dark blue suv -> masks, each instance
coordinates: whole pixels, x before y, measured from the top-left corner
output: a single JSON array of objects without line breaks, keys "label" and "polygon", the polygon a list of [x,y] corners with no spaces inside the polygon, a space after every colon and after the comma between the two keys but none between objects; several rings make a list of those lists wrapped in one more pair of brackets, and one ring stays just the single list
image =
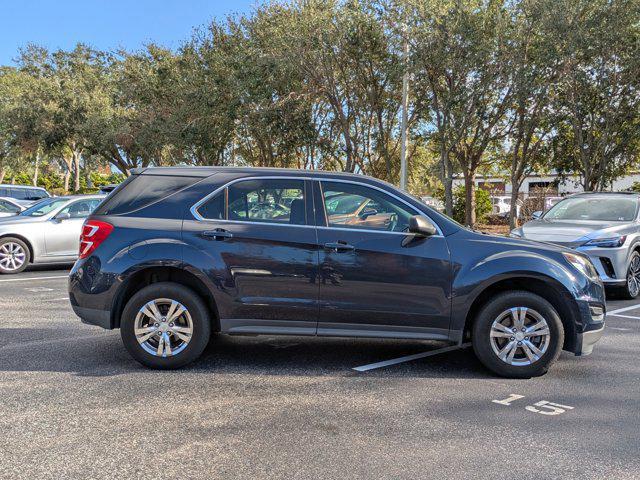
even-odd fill
[{"label": "dark blue suv", "polygon": [[84,224],[79,258],[70,275],[69,290],[73,308],[82,321],[109,329],[120,328],[123,343],[136,361],[153,368],[178,368],[196,359],[207,345],[211,333],[309,335],[442,340],[453,345],[471,341],[479,361],[497,374],[510,377],[528,377],[544,374],[564,349],[579,355],[589,354],[604,330],[605,299],[603,286],[589,258],[575,251],[529,241],[485,235],[464,228],[387,183],[360,175],[294,170],[210,167],[206,168],[152,168],[136,171],[106,199]]}]

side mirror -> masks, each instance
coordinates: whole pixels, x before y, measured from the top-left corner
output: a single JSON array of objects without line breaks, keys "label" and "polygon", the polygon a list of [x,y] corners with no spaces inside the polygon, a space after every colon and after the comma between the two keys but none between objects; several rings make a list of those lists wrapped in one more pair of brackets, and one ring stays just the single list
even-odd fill
[{"label": "side mirror", "polygon": [[534,219],[538,219],[542,217],[543,213],[543,211],[536,211],[532,213],[532,218]]},{"label": "side mirror", "polygon": [[409,220],[409,227],[408,229],[409,233],[426,237],[435,235],[437,231],[436,227],[425,217],[420,215],[413,215]]},{"label": "side mirror", "polygon": [[61,221],[66,220],[71,218],[70,214],[67,212],[61,212],[54,218],[58,221]]}]

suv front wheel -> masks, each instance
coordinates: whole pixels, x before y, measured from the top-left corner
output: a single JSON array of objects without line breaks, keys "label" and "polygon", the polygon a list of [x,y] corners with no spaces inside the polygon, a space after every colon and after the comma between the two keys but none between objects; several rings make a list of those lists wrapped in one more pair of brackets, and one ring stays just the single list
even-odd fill
[{"label": "suv front wheel", "polygon": [[205,349],[210,337],[210,321],[207,309],[200,297],[186,287],[173,283],[164,282],[150,285],[137,292],[129,301],[124,309],[121,320],[121,336],[126,349],[140,363],[148,367],[158,369],[173,369],[181,367],[197,359]]},{"label": "suv front wheel", "polygon": [[479,312],[473,327],[472,340],[474,351],[481,362],[489,369],[500,376],[514,378],[528,378],[543,375],[557,359],[561,351],[564,340],[564,330],[558,313],[550,303],[538,295],[524,291],[513,291],[499,294],[489,300]]}]

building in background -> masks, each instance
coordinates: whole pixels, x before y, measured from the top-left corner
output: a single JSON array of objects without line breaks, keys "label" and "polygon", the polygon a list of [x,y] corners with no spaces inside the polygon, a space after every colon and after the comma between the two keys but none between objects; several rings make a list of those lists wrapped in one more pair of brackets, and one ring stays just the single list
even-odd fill
[{"label": "building in background", "polygon": [[[558,195],[562,196],[583,191],[579,176],[575,175],[562,178],[556,172],[544,175],[533,174],[527,177],[524,181],[520,188],[519,193],[525,196],[533,194]],[[512,190],[511,184],[504,177],[498,176],[484,176],[478,175],[475,180],[476,185],[480,188],[487,190],[493,195],[504,195],[511,194]],[[613,182],[610,191],[622,191],[631,189],[635,182],[640,182],[640,172],[634,172]],[[464,179],[461,176],[454,178],[453,186],[464,185]]]}]

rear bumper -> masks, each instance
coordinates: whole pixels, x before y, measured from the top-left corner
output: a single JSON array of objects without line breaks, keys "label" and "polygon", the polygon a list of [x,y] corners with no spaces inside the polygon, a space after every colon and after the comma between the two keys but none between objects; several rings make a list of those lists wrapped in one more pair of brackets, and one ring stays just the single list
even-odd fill
[{"label": "rear bumper", "polygon": [[578,334],[578,343],[576,353],[577,356],[585,356],[591,354],[593,350],[594,346],[600,339],[603,335],[604,331],[604,322],[599,329],[591,330]]},{"label": "rear bumper", "polygon": [[80,307],[72,304],[73,310],[83,323],[101,327],[105,329],[112,329],[110,312],[101,310],[92,309]]}]

